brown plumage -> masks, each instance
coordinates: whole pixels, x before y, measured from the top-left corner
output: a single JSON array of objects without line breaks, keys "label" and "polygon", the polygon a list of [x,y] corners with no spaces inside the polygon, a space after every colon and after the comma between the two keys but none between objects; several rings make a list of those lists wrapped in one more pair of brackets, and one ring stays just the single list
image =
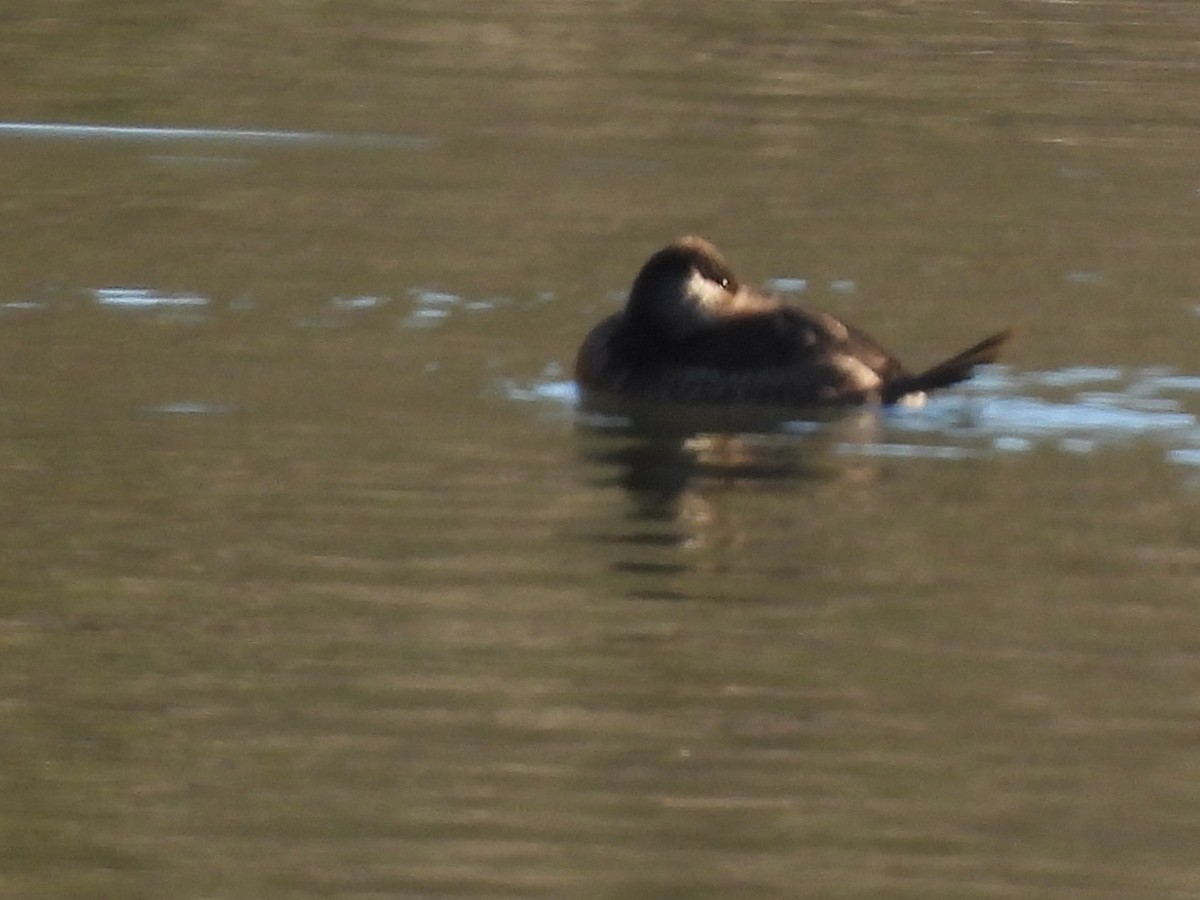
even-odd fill
[{"label": "brown plumage", "polygon": [[968,379],[977,365],[993,362],[1012,332],[1004,330],[920,373],[910,373],[896,358],[865,333],[827,313],[798,307],[741,285],[718,250],[705,239],[685,236],[654,254],[637,274],[624,309],[599,323],[586,337],[576,358],[575,379],[586,394],[641,400],[722,405],[747,404],[797,407],[875,402],[887,404]]}]

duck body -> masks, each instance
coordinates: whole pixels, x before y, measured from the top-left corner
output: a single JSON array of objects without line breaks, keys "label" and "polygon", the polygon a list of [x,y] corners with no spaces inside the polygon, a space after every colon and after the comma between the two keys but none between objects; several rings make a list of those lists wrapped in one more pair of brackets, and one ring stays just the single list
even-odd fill
[{"label": "duck body", "polygon": [[575,378],[585,395],[668,403],[804,407],[899,402],[969,378],[975,366],[993,361],[1012,332],[1002,331],[931,368],[914,374],[866,333],[824,312],[806,309],[740,285],[718,250],[703,238],[685,237],[658,251],[645,263],[634,282],[625,309],[600,322],[586,337],[576,357]]}]

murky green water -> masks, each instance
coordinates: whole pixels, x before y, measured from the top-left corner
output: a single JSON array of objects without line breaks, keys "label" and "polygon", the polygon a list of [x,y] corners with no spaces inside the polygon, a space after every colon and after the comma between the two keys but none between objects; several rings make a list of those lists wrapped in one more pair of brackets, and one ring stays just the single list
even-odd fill
[{"label": "murky green water", "polygon": [[[348,4],[43,3],[5,17],[0,60],[0,896],[18,898],[581,897],[1191,897],[1200,894],[1200,298],[1200,89],[1194,4],[1172,2]],[[1005,364],[920,409],[790,424],[775,434],[642,434],[576,416],[568,367],[582,333],[615,306],[644,256],[685,231],[711,236],[743,276],[859,322],[918,366],[1013,321],[1023,329]]]}]

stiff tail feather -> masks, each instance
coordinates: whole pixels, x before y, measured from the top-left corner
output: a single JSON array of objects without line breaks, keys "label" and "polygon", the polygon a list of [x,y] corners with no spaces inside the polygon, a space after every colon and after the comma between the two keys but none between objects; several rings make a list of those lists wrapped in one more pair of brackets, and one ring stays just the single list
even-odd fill
[{"label": "stiff tail feather", "polygon": [[994,362],[1003,346],[1013,337],[1014,330],[1010,328],[997,333],[916,375],[907,375],[893,381],[887,385],[883,399],[885,403],[893,403],[907,394],[946,387],[968,379],[976,366]]}]

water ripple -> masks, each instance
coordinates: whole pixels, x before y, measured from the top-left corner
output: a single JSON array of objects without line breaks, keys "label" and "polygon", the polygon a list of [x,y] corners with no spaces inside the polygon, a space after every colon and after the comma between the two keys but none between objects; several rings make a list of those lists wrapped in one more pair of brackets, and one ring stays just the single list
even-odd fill
[{"label": "water ripple", "polygon": [[0,137],[33,138],[68,140],[107,140],[153,142],[182,141],[207,141],[232,143],[325,145],[423,148],[435,142],[428,138],[371,134],[358,135],[289,130],[186,127],[96,125],[67,123],[0,122]]},{"label": "water ripple", "polygon": [[[839,453],[897,458],[966,459],[989,453],[1023,453],[1045,445],[1070,454],[1089,454],[1100,448],[1135,441],[1150,441],[1161,445],[1168,461],[1189,466],[1200,466],[1200,419],[1186,404],[1200,396],[1200,377],[1157,367],[1131,370],[1106,366],[1079,366],[1050,371],[1016,373],[1007,367],[996,366],[983,368],[977,377],[957,391],[935,395],[922,408],[890,408],[880,416],[884,431],[876,442],[837,444]],[[579,414],[580,391],[572,381],[562,381],[557,370],[547,370],[543,378],[526,385],[507,380],[502,386],[505,394],[514,401],[553,404]],[[793,421],[776,421],[774,428],[784,433],[802,435],[826,428],[826,420],[801,418]],[[1080,390],[1104,384],[1107,390]],[[1040,396],[1049,389],[1053,396]]]},{"label": "water ripple", "polygon": [[162,294],[151,289],[137,288],[111,287],[96,289],[93,293],[97,303],[104,306],[126,309],[157,309],[207,306],[210,302],[208,298],[195,294]]},{"label": "water ripple", "polygon": [[[1100,439],[1159,433],[1177,433],[1196,427],[1196,417],[1186,412],[1145,410],[1132,406],[1118,406],[1111,400],[1102,404],[1080,398],[1073,402],[1052,402],[1033,397],[998,397],[958,402],[949,397],[931,404],[932,431],[970,431],[1002,435],[1014,434],[1026,437],[1087,435]],[[912,427],[920,418],[896,416],[892,423],[903,429]],[[960,427],[953,424],[947,429],[945,420],[949,418],[967,423]]]},{"label": "water ripple", "polygon": [[412,308],[404,323],[408,327],[426,328],[438,325],[450,317],[452,311],[461,310],[470,313],[486,312],[494,310],[505,302],[502,298],[468,299],[454,293],[422,287],[416,287],[409,290],[408,294],[413,303]]}]

